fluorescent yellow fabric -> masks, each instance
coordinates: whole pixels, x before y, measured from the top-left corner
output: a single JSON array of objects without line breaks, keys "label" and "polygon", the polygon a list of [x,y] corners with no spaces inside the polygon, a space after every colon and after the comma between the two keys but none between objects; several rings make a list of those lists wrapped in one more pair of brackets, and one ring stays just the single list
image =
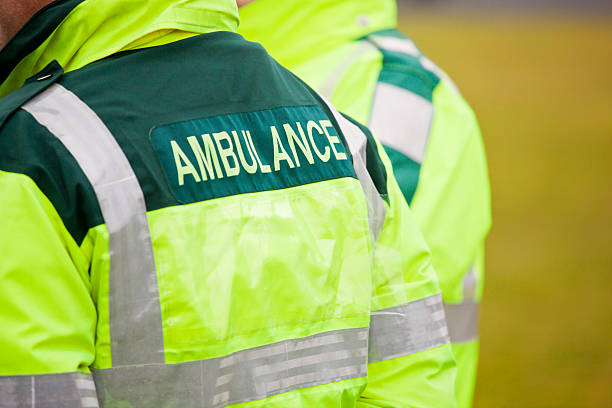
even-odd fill
[{"label": "fluorescent yellow fabric", "polygon": [[[368,374],[370,382],[358,402],[357,407],[363,408],[370,407],[407,407],[422,408],[455,406],[455,402],[447,398],[449,383],[452,390],[452,385],[455,381],[455,364],[453,360],[448,358],[449,351],[447,346],[442,346],[431,350],[403,357],[397,359],[374,363],[368,365]],[[424,376],[418,380],[406,381],[407,377],[412,379],[414,370]],[[398,402],[394,403],[390,401],[390,396],[395,396]]]},{"label": "fluorescent yellow fabric", "polygon": [[26,79],[41,70],[53,60],[57,60],[66,72],[80,68],[87,64],[118,52],[150,46],[165,44],[195,35],[215,31],[236,31],[238,22],[236,2],[228,1],[202,0],[183,0],[170,2],[166,0],[86,0],[79,4],[41,46],[24,58],[0,87],[0,98],[22,86]]},{"label": "fluorescent yellow fabric", "polygon": [[[371,310],[401,305],[439,292],[427,248],[393,178],[385,156],[389,177],[389,204],[385,224],[377,242],[371,243],[365,199],[358,179],[344,178],[280,190],[234,196],[153,211],[148,216],[155,257],[163,324],[165,365],[224,356],[236,351],[333,330],[367,328]],[[67,276],[67,288],[49,287],[60,293],[60,289],[71,290],[70,315],[84,320],[63,328],[58,335],[55,328],[43,328],[48,338],[74,336],[78,341],[66,341],[73,355],[59,363],[51,358],[49,365],[40,363],[54,352],[47,350],[22,373],[29,374],[107,368],[111,367],[108,303],[109,237],[105,225],[92,228],[79,249],[62,225],[52,208],[43,213],[58,223],[54,230],[43,230],[51,242],[58,237],[68,251],[78,271],[65,259],[58,260],[58,274]],[[168,24],[156,23],[158,15],[138,15],[114,1],[98,15],[92,6],[97,0],[88,0],[72,13],[45,44],[24,60],[7,83],[7,90],[37,70],[36,66],[47,57],[59,55],[60,62],[72,70],[116,51],[171,41],[192,34],[166,30],[194,30],[184,20],[198,21],[198,15],[178,14]],[[372,392],[385,385],[384,376],[388,374],[398,378],[408,375],[415,379],[408,387],[419,387],[421,395],[387,395],[381,406],[427,406],[435,389],[447,389],[447,395],[435,395],[441,406],[451,406],[454,364],[449,344],[392,362],[393,370],[373,378],[368,389]],[[353,406],[366,387],[367,377],[362,377],[298,390],[243,404],[247,406]],[[126,10],[112,30],[94,35],[97,20],[106,30],[108,14]],[[83,31],[69,31],[73,25],[88,28]],[[26,209],[36,200],[26,196]],[[51,249],[62,256],[62,248],[57,246]],[[136,34],[130,34],[139,27],[148,27]],[[217,24],[218,30],[229,27]]]},{"label": "fluorescent yellow fabric", "polygon": [[[155,254],[162,310],[166,362],[170,364],[212,358],[286,339],[306,337],[316,333],[368,326],[371,295],[370,243],[367,217],[352,225],[346,225],[358,214],[365,214],[365,204],[358,181],[354,179],[340,179],[288,189],[235,196],[158,210],[148,214]],[[95,369],[110,368],[110,340],[108,328],[108,233],[104,225],[91,230],[82,246],[91,266],[92,286],[99,312],[97,333]],[[262,232],[262,225],[275,234],[267,235]],[[344,208],[345,213],[338,213],[338,208]],[[429,261],[425,251],[424,261]]]},{"label": "fluorescent yellow fabric", "polygon": [[[425,158],[421,167],[420,179],[411,207],[433,255],[433,264],[439,279],[444,301],[450,305],[467,301],[479,302],[482,296],[484,267],[484,240],[490,228],[490,195],[485,154],[476,118],[469,106],[444,76],[433,94],[434,117]],[[257,0],[240,10],[241,20],[239,31],[248,39],[262,43],[272,55],[312,86],[329,97],[338,108],[365,124],[369,124],[373,97],[382,66],[382,55],[372,44],[357,40],[381,29],[396,28],[396,1],[381,0],[340,1],[336,0],[315,0],[307,8],[300,1],[287,1],[274,5],[272,0]],[[460,407],[470,407],[474,385],[478,346],[476,340],[458,345],[467,351],[458,354],[459,375],[457,393]],[[472,265],[476,278],[475,299],[465,299],[463,279]]]},{"label": "fluorescent yellow fabric", "polygon": [[256,0],[240,9],[241,18],[239,32],[248,39],[262,43],[272,56],[287,67],[293,67],[353,40],[364,36],[371,32],[395,27],[397,14],[394,0],[363,0],[355,1],[321,0],[298,1]]},{"label": "fluorescent yellow fabric", "polygon": [[87,372],[94,358],[94,337],[96,314],[94,302],[90,295],[91,285],[89,281],[87,260],[65,228],[59,216],[49,201],[30,178],[24,175],[0,171],[0,246],[1,250],[0,271],[0,328],[0,376],[9,375],[42,374],[52,372],[59,373],[79,371]]}]

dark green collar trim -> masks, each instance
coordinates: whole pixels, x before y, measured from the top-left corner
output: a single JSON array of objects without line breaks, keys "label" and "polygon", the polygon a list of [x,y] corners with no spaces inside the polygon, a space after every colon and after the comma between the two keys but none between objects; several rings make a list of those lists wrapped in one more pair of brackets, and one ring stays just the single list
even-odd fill
[{"label": "dark green collar trim", "polygon": [[55,0],[35,14],[8,43],[0,52],[0,85],[4,82],[19,63],[23,59],[38,48],[53,32],[75,7],[86,0]]},{"label": "dark green collar trim", "polygon": [[24,104],[38,94],[42,92],[51,85],[59,80],[63,73],[63,69],[58,62],[54,60],[41,71],[37,74],[27,80],[23,86],[0,100],[0,130],[11,114],[20,108]]}]

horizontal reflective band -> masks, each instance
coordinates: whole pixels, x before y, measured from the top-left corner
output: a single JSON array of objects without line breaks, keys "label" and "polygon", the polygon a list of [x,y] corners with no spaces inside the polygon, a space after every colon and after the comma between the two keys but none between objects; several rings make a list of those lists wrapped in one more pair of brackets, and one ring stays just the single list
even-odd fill
[{"label": "horizontal reflective band", "polygon": [[63,374],[36,375],[32,376],[0,376],[0,408],[23,408],[27,407],[44,408],[99,408],[95,385],[91,374],[81,373],[67,373]]},{"label": "horizontal reflective band", "polygon": [[423,162],[434,114],[433,104],[420,96],[399,87],[390,84],[379,82],[376,89],[369,126],[373,133],[384,145],[389,146],[402,153],[419,164]]},{"label": "horizontal reflective band", "polygon": [[240,351],[227,356],[206,360],[169,365],[146,365],[94,371],[94,377],[100,394],[118,404],[125,403],[132,407],[219,407],[262,399],[298,389],[367,376],[366,364],[368,328],[357,328],[323,333],[305,338],[288,340],[247,350]]},{"label": "horizontal reflective band", "polygon": [[464,302],[466,303],[453,305],[447,304],[444,305],[446,315],[450,338],[453,343],[458,343],[471,341],[478,338],[479,314],[479,304],[472,302]]},{"label": "horizontal reflective band", "polygon": [[367,169],[367,156],[366,152],[367,144],[367,136],[354,124],[341,115],[325,97],[321,96],[338,123],[350,149],[353,160],[353,164],[355,171],[367,200],[368,215],[370,231],[372,237],[375,241],[382,230],[386,215],[386,208],[385,203],[378,191]]},{"label": "horizontal reflective band", "polygon": [[371,35],[367,39],[372,42],[379,48],[389,51],[404,53],[413,56],[418,56],[422,55],[412,40],[405,38],[390,37],[386,36]]},{"label": "horizontal reflective band", "polygon": [[441,295],[433,296],[400,306],[373,312],[371,318],[369,353],[369,362],[373,363],[401,357],[431,349],[449,343],[448,331],[445,320]]},{"label": "horizontal reflective band", "polygon": [[134,364],[159,363],[164,362],[161,312],[158,291],[156,270],[143,192],[127,158],[111,133],[98,116],[74,94],[58,84],[55,84],[23,106],[35,119],[61,141],[78,163],[94,189],[109,233],[110,270],[109,275],[109,293],[111,352],[113,366]]}]

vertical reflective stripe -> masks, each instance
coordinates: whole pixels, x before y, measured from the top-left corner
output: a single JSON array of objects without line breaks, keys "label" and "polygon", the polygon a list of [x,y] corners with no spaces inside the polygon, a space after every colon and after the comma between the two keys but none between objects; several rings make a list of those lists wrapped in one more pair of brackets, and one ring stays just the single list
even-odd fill
[{"label": "vertical reflective stripe", "polygon": [[377,86],[374,98],[372,111],[369,126],[375,136],[384,144],[402,153],[419,164],[423,162],[434,114],[433,104],[420,96],[396,86],[380,82]]},{"label": "vertical reflective stripe", "polygon": [[74,157],[94,188],[109,234],[110,271],[109,275],[109,293],[111,352],[113,366],[164,362],[161,313],[155,264],[143,193],[131,166],[117,142],[98,116],[74,94],[58,84],[55,84],[22,107],[61,141]]},{"label": "vertical reflective stripe", "polygon": [[441,295],[436,295],[389,309],[372,312],[370,329],[369,358],[370,363],[378,362],[400,357],[428,350],[448,343],[449,339]]},{"label": "vertical reflective stripe", "polygon": [[367,366],[368,328],[356,328],[323,333],[304,338],[287,340],[251,349],[236,352],[230,355],[206,360],[175,364],[122,367],[95,371],[94,375],[100,395],[118,402],[126,403],[131,407],[189,407],[214,408],[258,400],[299,389],[367,376]]},{"label": "vertical reflective stripe", "polygon": [[368,36],[368,40],[375,44],[379,48],[389,51],[394,52],[404,53],[413,56],[419,57],[421,54],[419,50],[416,46],[413,41],[407,38],[402,38],[383,36],[376,35]]},{"label": "vertical reflective stripe", "polygon": [[471,341],[478,339],[479,313],[479,304],[469,301],[459,304],[446,304],[444,305],[449,331],[450,338],[453,343],[458,343]]},{"label": "vertical reflective stripe", "polygon": [[377,239],[382,229],[386,215],[386,206],[367,170],[366,159],[367,136],[356,126],[339,113],[324,96],[321,96],[336,119],[347,142],[352,155],[354,168],[367,200],[370,231],[375,241]]},{"label": "vertical reflective stripe", "polygon": [[319,92],[328,99],[332,99],[334,92],[344,76],[353,65],[361,57],[368,52],[377,49],[370,42],[364,41],[359,41],[353,51],[344,59],[333,70],[318,89]]},{"label": "vertical reflective stripe", "polygon": [[471,266],[466,273],[462,281],[463,286],[463,290],[464,302],[471,301],[475,301],[475,294],[476,290],[477,280],[474,269],[474,266]]},{"label": "vertical reflective stripe", "polygon": [[0,408],[55,408],[59,407],[66,408],[99,408],[95,385],[91,374],[79,373],[66,373],[62,374],[56,374],[29,376],[0,376]]}]

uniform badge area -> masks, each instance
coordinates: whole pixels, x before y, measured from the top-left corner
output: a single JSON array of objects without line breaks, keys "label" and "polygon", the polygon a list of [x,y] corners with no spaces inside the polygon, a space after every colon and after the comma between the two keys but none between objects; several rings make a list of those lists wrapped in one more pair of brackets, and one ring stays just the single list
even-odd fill
[{"label": "uniform badge area", "polygon": [[181,122],[153,128],[150,133],[150,141],[173,193],[178,201],[185,204],[233,195],[286,188],[327,180],[355,176],[350,155],[343,138],[319,106],[297,106],[230,114]]}]

